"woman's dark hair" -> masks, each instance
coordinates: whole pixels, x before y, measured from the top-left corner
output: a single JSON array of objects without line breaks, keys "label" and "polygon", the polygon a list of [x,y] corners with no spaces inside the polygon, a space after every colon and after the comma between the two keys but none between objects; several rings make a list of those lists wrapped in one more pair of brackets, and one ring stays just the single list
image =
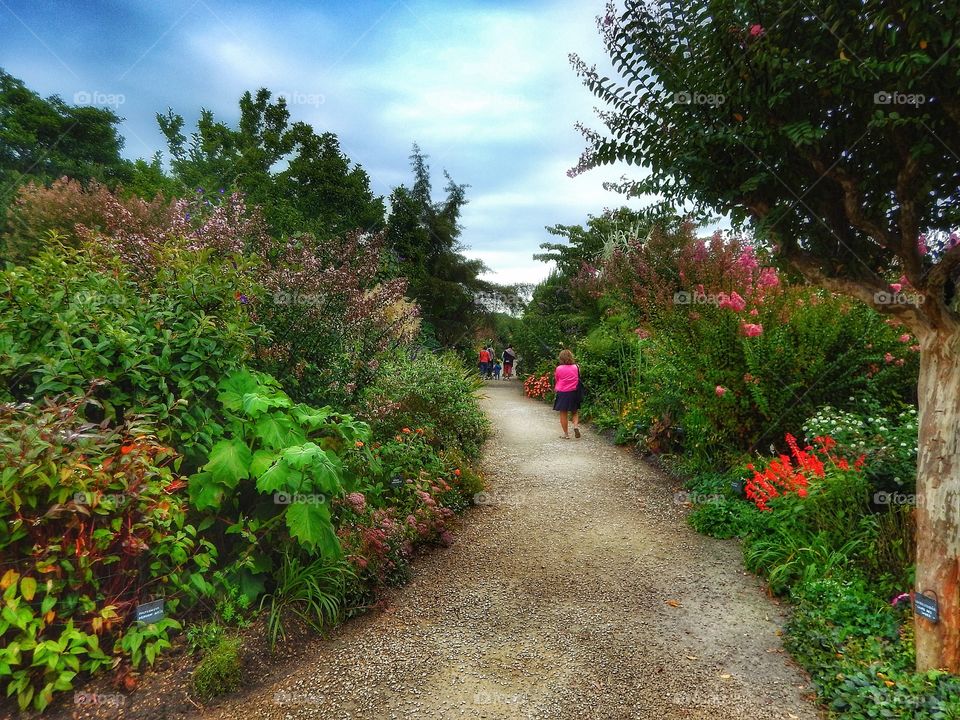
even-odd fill
[{"label": "woman's dark hair", "polygon": [[559,363],[563,365],[573,365],[575,362],[572,352],[568,349],[563,349],[559,355]]}]

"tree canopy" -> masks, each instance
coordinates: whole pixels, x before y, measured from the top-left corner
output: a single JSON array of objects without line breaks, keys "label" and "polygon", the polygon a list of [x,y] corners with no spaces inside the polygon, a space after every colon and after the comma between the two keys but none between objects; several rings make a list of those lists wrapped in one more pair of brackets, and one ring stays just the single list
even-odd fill
[{"label": "tree canopy", "polygon": [[331,132],[318,133],[306,122],[292,122],[284,97],[273,100],[270,90],[261,89],[254,95],[248,91],[239,99],[240,119],[235,128],[217,120],[211,110],[202,109],[196,130],[188,137],[184,134],[185,120],[170,109],[156,118],[167,140],[174,176],[187,190],[200,188],[208,192],[234,188],[243,191],[250,201],[261,206],[271,230],[278,235],[308,232],[320,238],[334,237],[356,229],[375,232],[384,226],[384,202],[371,191],[369,176],[362,167],[353,163],[342,151],[337,136]]}]

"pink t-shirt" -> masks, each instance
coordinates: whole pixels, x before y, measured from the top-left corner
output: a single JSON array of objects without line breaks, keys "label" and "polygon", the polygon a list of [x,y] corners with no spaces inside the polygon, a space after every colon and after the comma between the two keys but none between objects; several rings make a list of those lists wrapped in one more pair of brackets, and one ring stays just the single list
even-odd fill
[{"label": "pink t-shirt", "polygon": [[577,365],[558,365],[555,371],[555,392],[567,392],[576,390],[578,384],[579,372]]}]

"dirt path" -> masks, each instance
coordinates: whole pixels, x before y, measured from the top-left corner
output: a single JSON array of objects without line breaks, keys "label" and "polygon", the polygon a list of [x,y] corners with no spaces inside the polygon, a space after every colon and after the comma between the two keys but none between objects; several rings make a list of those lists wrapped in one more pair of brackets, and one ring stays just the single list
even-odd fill
[{"label": "dirt path", "polygon": [[488,383],[485,407],[497,428],[484,457],[491,490],[460,525],[455,544],[415,563],[413,582],[395,592],[390,609],[346,624],[327,641],[319,641],[294,662],[264,678],[263,684],[208,711],[204,716],[248,720],[255,718],[454,719],[465,718],[643,720],[817,718],[812,705],[803,699],[807,682],[783,653],[778,635],[780,615],[753,578],[742,571],[737,545],[701,537],[687,527],[673,493],[680,489],[656,471],[586,430],[582,441],[560,439],[556,416],[547,406],[524,399],[516,383]]}]

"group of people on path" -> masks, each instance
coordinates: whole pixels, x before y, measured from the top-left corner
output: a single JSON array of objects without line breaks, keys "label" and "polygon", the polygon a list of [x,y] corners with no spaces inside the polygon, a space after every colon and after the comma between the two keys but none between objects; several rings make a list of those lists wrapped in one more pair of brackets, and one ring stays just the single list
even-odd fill
[{"label": "group of people on path", "polygon": [[[554,386],[555,396],[553,408],[559,415],[563,439],[570,439],[569,427],[572,420],[574,438],[580,439],[579,412],[585,393],[585,388],[578,365],[570,349],[563,349],[559,354],[559,363],[554,372]],[[481,376],[487,379],[507,380],[514,376],[517,360],[517,356],[511,345],[507,345],[498,360],[492,344],[485,344],[479,352],[478,362]]]},{"label": "group of people on path", "polygon": [[479,369],[481,376],[486,379],[507,380],[511,379],[514,375],[517,358],[517,354],[509,343],[498,358],[492,344],[487,344],[479,351]]}]

